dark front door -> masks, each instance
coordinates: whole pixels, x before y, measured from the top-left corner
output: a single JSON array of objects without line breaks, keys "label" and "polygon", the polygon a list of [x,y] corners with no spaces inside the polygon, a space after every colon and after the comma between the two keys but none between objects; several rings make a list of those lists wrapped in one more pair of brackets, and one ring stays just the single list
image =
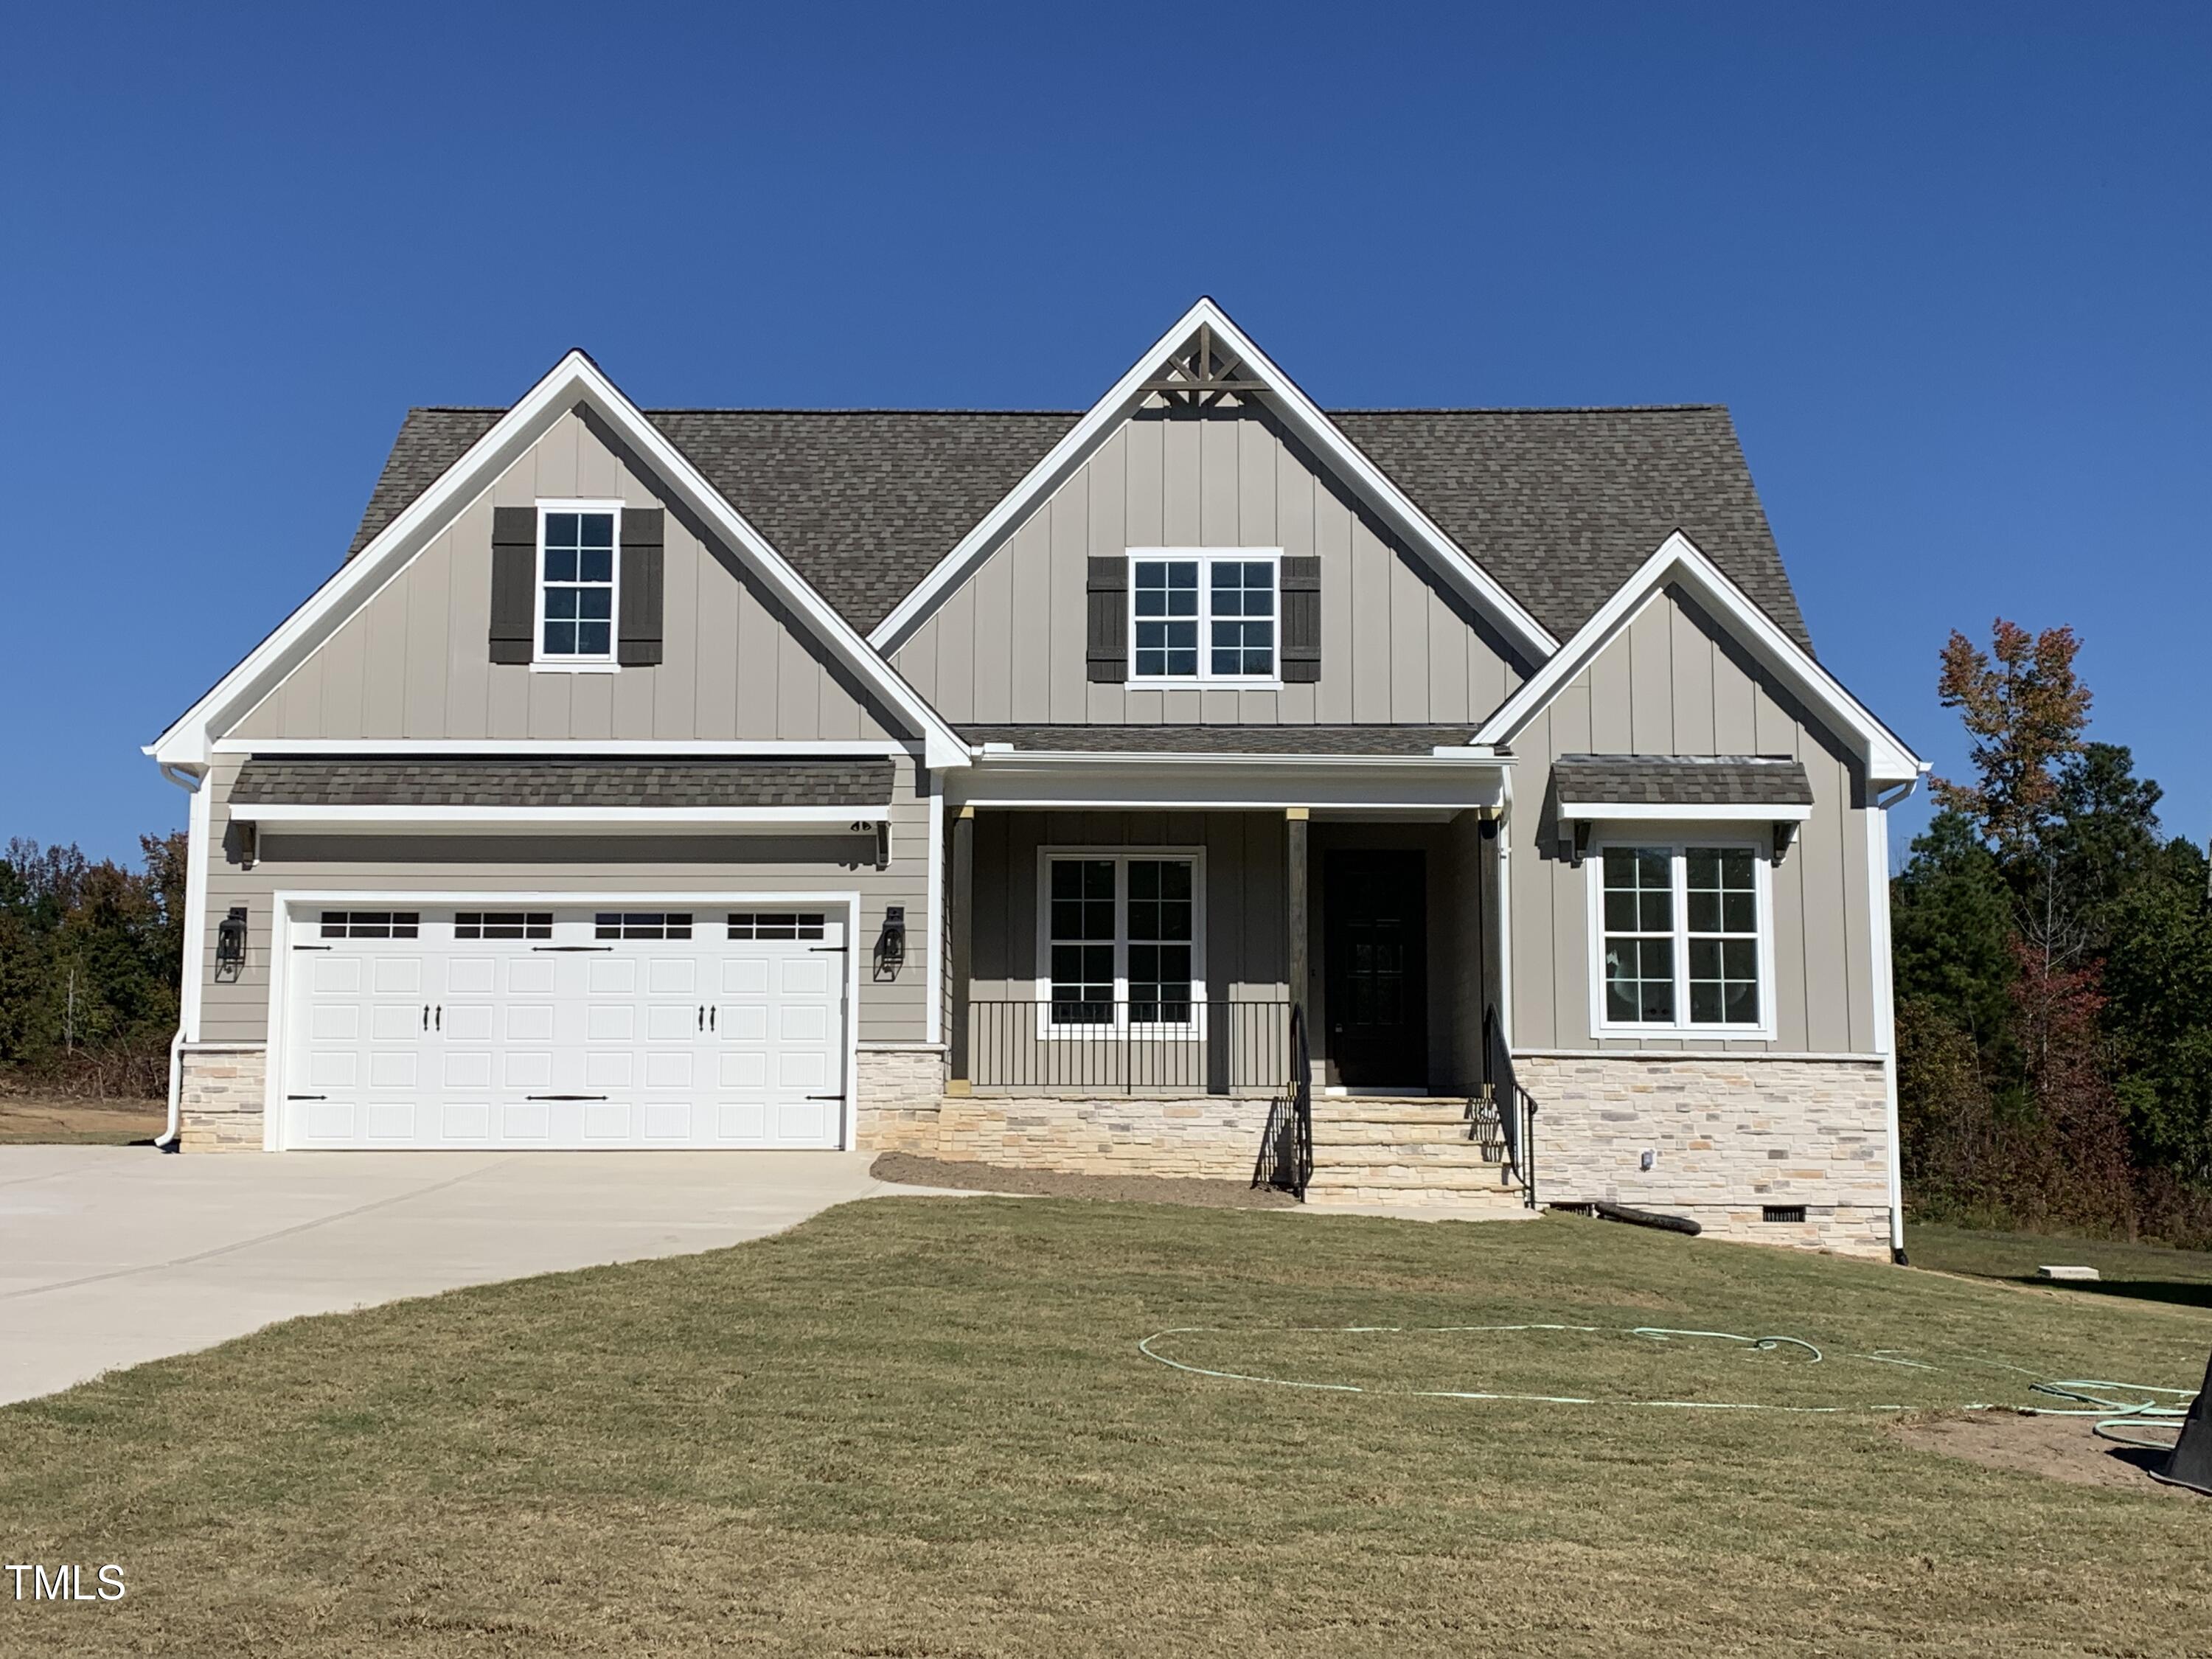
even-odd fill
[{"label": "dark front door", "polygon": [[1347,1087],[1425,1087],[1427,1081],[1425,864],[1421,852],[1331,852],[1325,860],[1323,897],[1328,1051],[1339,1080]]}]

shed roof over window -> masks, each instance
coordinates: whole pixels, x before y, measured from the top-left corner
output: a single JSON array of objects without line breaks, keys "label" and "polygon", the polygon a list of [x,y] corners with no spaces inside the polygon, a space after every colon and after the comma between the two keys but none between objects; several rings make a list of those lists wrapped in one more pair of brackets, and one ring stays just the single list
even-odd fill
[{"label": "shed roof over window", "polygon": [[1650,807],[1746,807],[1757,814],[1773,807],[1808,808],[1814,799],[1807,770],[1801,761],[1780,757],[1730,756],[1705,757],[1617,754],[1576,754],[1559,757],[1553,764],[1553,779],[1563,813],[1573,808],[1613,805]]}]

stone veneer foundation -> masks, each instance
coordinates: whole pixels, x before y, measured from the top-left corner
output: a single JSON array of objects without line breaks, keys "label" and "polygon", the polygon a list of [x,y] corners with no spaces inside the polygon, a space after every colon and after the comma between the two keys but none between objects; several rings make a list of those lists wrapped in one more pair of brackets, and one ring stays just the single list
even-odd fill
[{"label": "stone veneer foundation", "polygon": [[[1690,1216],[1711,1237],[1887,1259],[1891,1247],[1885,1073],[1881,1060],[1609,1053],[1573,1056],[1516,1056],[1517,1079],[1538,1102],[1535,1136],[1537,1195],[1549,1205],[1605,1201]],[[1761,1212],[1766,1206],[1803,1206],[1802,1224],[1766,1222]],[[1639,1155],[1655,1152],[1655,1168],[1643,1172]]]},{"label": "stone veneer foundation", "polygon": [[918,1111],[893,1126],[906,1139],[860,1142],[872,1150],[900,1150],[949,1159],[1063,1172],[1250,1180],[1271,1110],[1267,1097],[1206,1096],[1186,1097],[945,1095],[939,1100],[933,1126]]},{"label": "stone veneer foundation", "polygon": [[260,1151],[264,1146],[265,1047],[257,1044],[231,1045],[201,1043],[185,1047],[179,1056],[179,1151]]},{"label": "stone veneer foundation", "polygon": [[935,1044],[909,1047],[862,1048],[856,1057],[855,1148],[872,1152],[895,1151],[936,1157],[945,1070],[943,1047]]}]

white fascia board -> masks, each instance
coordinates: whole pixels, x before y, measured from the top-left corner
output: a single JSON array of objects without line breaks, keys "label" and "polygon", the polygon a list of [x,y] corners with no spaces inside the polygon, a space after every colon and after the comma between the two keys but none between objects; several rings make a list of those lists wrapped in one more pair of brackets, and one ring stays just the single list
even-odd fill
[{"label": "white fascia board", "polygon": [[689,757],[738,758],[893,758],[912,755],[920,745],[884,741],[852,741],[666,739],[264,738],[222,738],[210,744],[213,754],[264,757],[446,756],[562,758],[575,757]]},{"label": "white fascia board", "polygon": [[1847,690],[1817,659],[1790,637],[1678,529],[1668,536],[1641,567],[1543,667],[1490,717],[1474,736],[1480,744],[1506,744],[1674,581],[1690,590],[1765,667],[1789,684],[1840,734],[1853,740],[1874,783],[1901,781],[1919,777],[1929,767]]},{"label": "white fascia board", "polygon": [[829,828],[845,832],[854,823],[883,821],[891,817],[890,803],[853,807],[559,807],[380,805],[337,805],[233,802],[227,806],[230,818],[273,827],[368,832],[402,828],[538,831],[558,829],[644,830],[709,829],[738,831]]},{"label": "white fascia board", "polygon": [[1274,811],[1291,807],[1406,811],[1496,809],[1504,799],[1504,771],[1466,767],[1313,766],[1297,764],[1121,769],[1105,773],[1091,764],[977,767],[946,780],[950,805],[1006,809]]},{"label": "white fascia board", "polygon": [[708,523],[750,556],[758,574],[787,605],[814,626],[820,639],[913,725],[932,767],[964,766],[968,750],[945,723],[698,471],[581,350],[571,350],[453,465],[155,741],[149,751],[162,763],[205,763],[222,722],[262,697],[413,558],[427,543],[568,410],[581,402],[623,434],[647,465],[682,495]]},{"label": "white fascia board", "polygon": [[1085,416],[871,633],[868,639],[888,657],[903,643],[944,599],[980,565],[1022,519],[1077,470],[1146,396],[1142,389],[1168,356],[1206,325],[1245,370],[1263,383],[1275,411],[1416,548],[1462,595],[1486,613],[1537,661],[1557,651],[1559,643],[1526,609],[1434,523],[1209,297],[1202,297],[1159,338]]},{"label": "white fascia board", "polygon": [[1574,804],[1561,802],[1556,810],[1559,819],[1593,822],[1711,822],[1739,823],[1807,822],[1814,811],[1810,805],[1702,804],[1686,805],[1600,803]]},{"label": "white fascia board", "polygon": [[1507,758],[1440,750],[1429,754],[1354,755],[1276,752],[1117,752],[1114,751],[1018,750],[1007,745],[986,744],[978,763],[996,775],[1012,768],[1099,766],[1159,768],[1190,767],[1322,769],[1412,768],[1431,772],[1472,768],[1488,772],[1511,763]]}]

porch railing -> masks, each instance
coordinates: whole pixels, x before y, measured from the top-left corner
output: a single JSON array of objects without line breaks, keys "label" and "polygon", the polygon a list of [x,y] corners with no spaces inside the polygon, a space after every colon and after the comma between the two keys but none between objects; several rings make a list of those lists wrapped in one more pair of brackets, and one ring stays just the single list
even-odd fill
[{"label": "porch railing", "polygon": [[1494,1005],[1485,1010],[1483,1034],[1484,1077],[1481,1096],[1471,1110],[1471,1137],[1494,1122],[1503,1140],[1508,1165],[1523,1191],[1525,1205],[1537,1208],[1534,1137],[1535,1099],[1518,1084],[1499,1015]]},{"label": "porch railing", "polygon": [[975,1089],[1093,1091],[1126,1093],[1172,1091],[1214,1094],[1274,1094],[1283,1090],[1293,1026],[1293,1009],[1289,1000],[1041,1000],[1033,998],[971,1000],[969,1024],[969,1085]]},{"label": "porch railing", "polygon": [[1282,1089],[1273,1102],[1252,1185],[1286,1190],[1303,1201],[1314,1170],[1311,1108],[1311,1063],[1302,1005],[1291,1010],[1286,1074]]}]

